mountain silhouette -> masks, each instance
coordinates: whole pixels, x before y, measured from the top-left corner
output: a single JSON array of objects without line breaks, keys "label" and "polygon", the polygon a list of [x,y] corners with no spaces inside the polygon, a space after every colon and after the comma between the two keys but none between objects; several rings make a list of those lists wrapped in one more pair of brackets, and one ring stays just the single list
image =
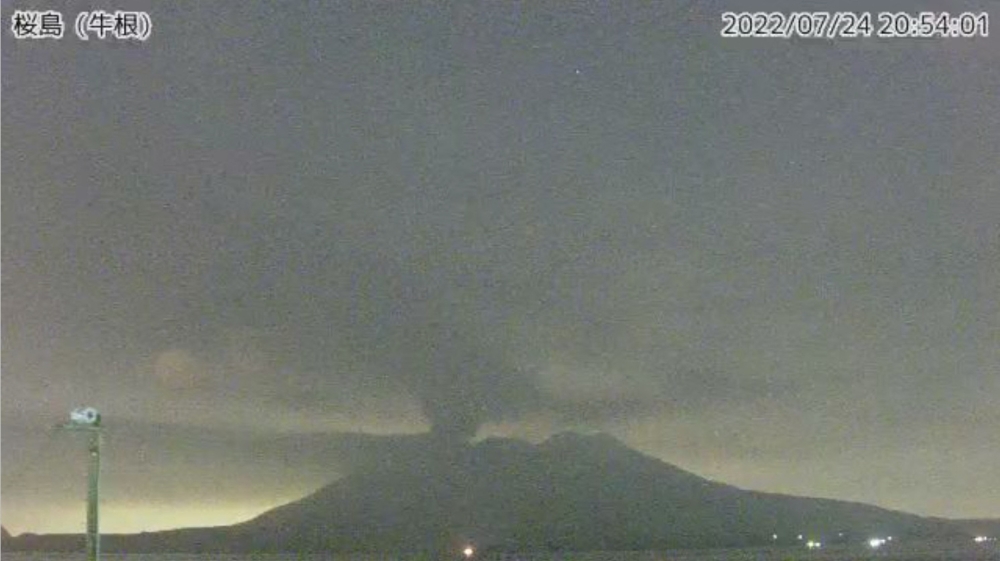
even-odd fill
[{"label": "mountain silhouette", "polygon": [[[467,542],[482,550],[635,550],[792,544],[802,539],[861,541],[873,535],[892,535],[911,540],[965,538],[968,534],[954,521],[926,518],[858,503],[748,491],[706,479],[631,449],[610,436],[563,433],[537,445],[510,439],[487,439],[473,445],[428,437],[427,445],[405,457],[395,455],[327,485],[310,495],[235,526],[104,537],[105,551],[457,551]],[[13,538],[25,548],[73,549],[69,545],[82,543],[78,536],[34,536],[34,542]]]},{"label": "mountain silhouette", "polygon": [[475,445],[429,447],[406,463],[390,463],[342,479],[305,498],[273,510],[235,527],[260,550],[283,549],[294,542],[297,550],[452,548],[464,542],[506,549],[619,550],[735,546],[772,543],[796,541],[799,534],[830,539],[876,535],[943,537],[957,533],[947,521],[928,519],[861,504],[747,491],[709,480],[633,450],[610,436],[564,433],[536,446],[516,440],[488,439]]}]

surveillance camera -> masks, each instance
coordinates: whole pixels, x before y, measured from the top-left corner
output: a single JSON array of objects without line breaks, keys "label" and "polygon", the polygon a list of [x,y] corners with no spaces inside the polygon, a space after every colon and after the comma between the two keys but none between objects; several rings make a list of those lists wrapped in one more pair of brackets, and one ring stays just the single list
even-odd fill
[{"label": "surveillance camera", "polygon": [[87,407],[85,408],[78,408],[73,410],[70,415],[72,422],[76,424],[96,426],[100,424],[100,415],[96,409],[92,407]]}]

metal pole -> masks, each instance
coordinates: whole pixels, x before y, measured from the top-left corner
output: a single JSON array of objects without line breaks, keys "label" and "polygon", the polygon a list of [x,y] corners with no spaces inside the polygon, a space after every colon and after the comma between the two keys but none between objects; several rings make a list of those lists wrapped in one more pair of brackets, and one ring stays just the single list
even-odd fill
[{"label": "metal pole", "polygon": [[99,430],[93,430],[91,434],[89,449],[88,491],[87,500],[87,537],[86,541],[88,561],[98,561],[100,554],[99,508],[100,475],[101,463],[100,459],[101,441],[101,434]]},{"label": "metal pole", "polygon": [[100,551],[99,512],[100,477],[101,461],[100,457],[102,433],[100,415],[95,408],[77,408],[70,413],[70,422],[56,427],[63,430],[88,432],[90,436],[88,447],[88,475],[86,537],[86,551],[87,561],[99,561]]}]

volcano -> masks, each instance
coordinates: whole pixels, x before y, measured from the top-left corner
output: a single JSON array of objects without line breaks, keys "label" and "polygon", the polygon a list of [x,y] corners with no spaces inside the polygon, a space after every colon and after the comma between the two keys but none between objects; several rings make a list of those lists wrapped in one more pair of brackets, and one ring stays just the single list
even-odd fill
[{"label": "volcano", "polygon": [[264,513],[254,519],[230,527],[180,530],[128,536],[107,536],[104,541],[106,551],[460,551],[461,544],[474,544],[481,550],[639,550],[793,544],[801,539],[861,541],[872,535],[891,535],[906,539],[937,540],[968,537],[955,521],[932,519],[857,503],[747,491],[702,477],[636,451],[608,435],[559,434],[538,445],[510,439],[488,439],[472,445],[428,438],[428,444],[403,459],[397,455],[329,484],[306,497]]},{"label": "volcano", "polygon": [[515,440],[488,439],[475,445],[428,447],[422,454],[403,464],[387,463],[369,471],[344,478],[303,499],[278,508],[236,527],[259,550],[286,550],[291,543],[299,550],[446,548],[465,542],[503,549],[621,550],[737,546],[797,541],[799,535],[832,540],[875,535],[939,538],[956,534],[956,529],[945,520],[929,519],[861,504],[747,491],[704,478],[631,449],[610,436],[565,433],[536,446]]}]

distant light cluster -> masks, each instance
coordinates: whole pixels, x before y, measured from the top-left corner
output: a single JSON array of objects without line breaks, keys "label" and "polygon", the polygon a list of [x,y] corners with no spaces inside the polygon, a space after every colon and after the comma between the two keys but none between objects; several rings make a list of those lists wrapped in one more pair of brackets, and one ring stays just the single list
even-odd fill
[{"label": "distant light cluster", "polygon": [[887,542],[892,541],[892,535],[887,538],[881,538],[877,537],[869,539],[869,546],[873,549],[877,549],[887,544]]},{"label": "distant light cluster", "polygon": [[[872,549],[878,549],[885,546],[894,539],[893,536],[888,536],[884,537],[872,537],[865,543]],[[804,544],[807,549],[820,549],[824,546],[822,541],[812,539],[806,540],[804,534],[798,534],[796,537],[798,541],[804,541]],[[992,539],[984,536],[979,536],[974,539],[979,544]],[[838,538],[844,538],[844,532],[838,532]],[[777,540],[778,534],[772,534],[772,540]]]}]

